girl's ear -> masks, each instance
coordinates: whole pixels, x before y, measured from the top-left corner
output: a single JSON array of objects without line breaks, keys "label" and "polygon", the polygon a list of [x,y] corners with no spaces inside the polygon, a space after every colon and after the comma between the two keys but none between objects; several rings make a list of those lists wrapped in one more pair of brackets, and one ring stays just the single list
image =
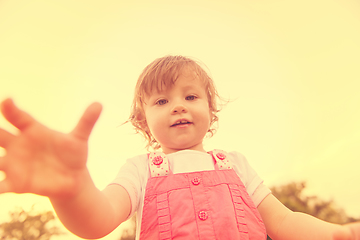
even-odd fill
[{"label": "girl's ear", "polygon": [[209,103],[209,109],[210,121],[209,126],[210,124],[210,128],[215,119],[215,115],[213,111],[212,107]]},{"label": "girl's ear", "polygon": [[140,128],[144,131],[148,133],[149,131],[149,130],[146,120],[145,115],[142,110],[138,110],[135,116],[135,118]]}]

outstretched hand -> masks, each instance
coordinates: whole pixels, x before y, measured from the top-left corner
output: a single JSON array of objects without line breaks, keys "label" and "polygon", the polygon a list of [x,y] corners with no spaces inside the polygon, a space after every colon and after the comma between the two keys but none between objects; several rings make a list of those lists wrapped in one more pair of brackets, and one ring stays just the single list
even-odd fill
[{"label": "outstretched hand", "polygon": [[21,193],[33,193],[50,197],[69,197],[75,195],[78,190],[83,185],[82,178],[87,172],[86,164],[87,158],[87,144],[89,136],[101,112],[102,106],[98,103],[94,103],[87,108],[74,130],[67,134],[54,131],[41,124],[28,114],[16,107],[11,99],[7,99],[1,103],[1,112],[8,121],[19,130],[19,135],[14,135],[0,128],[0,146],[6,150],[6,155],[0,158],[0,170],[6,174],[6,178],[0,182],[0,193],[10,192]]}]

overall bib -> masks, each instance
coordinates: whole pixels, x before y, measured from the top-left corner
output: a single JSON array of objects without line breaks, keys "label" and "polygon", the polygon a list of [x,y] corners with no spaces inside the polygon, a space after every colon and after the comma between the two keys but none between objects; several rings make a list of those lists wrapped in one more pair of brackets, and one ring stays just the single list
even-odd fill
[{"label": "overall bib", "polygon": [[209,240],[219,239],[230,240],[265,240],[267,236],[264,224],[259,213],[247,192],[245,187],[236,173],[232,168],[231,164],[227,158],[226,152],[219,150],[214,150],[211,154],[213,158],[215,166],[215,170],[173,174],[170,169],[168,160],[165,154],[160,152],[153,152],[148,155],[151,176],[148,181],[146,186],[140,236],[141,240],[155,239],[166,240],[164,239]]}]

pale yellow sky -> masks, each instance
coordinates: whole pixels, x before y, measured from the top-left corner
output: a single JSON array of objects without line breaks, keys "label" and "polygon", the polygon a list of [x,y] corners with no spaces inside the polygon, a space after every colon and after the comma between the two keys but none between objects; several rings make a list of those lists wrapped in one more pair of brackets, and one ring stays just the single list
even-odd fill
[{"label": "pale yellow sky", "polygon": [[[269,186],[304,180],[308,182],[308,193],[333,199],[351,215],[360,217],[359,159],[360,129],[360,91],[360,4],[357,0],[249,1],[240,0],[208,1],[191,0],[185,1],[124,1],[64,0],[60,1],[30,0],[1,0],[0,5],[0,98],[12,97],[16,103],[46,125],[60,131],[70,131],[88,104],[96,100],[103,104],[104,111],[90,139],[89,168],[97,187],[102,188],[111,181],[126,159],[145,152],[141,136],[134,135],[130,125],[120,126],[128,117],[135,82],[141,70],[155,58],[168,54],[179,54],[194,57],[205,63],[210,70],[221,95],[234,100],[221,111],[218,133],[211,139],[204,142],[207,149],[217,148],[241,151]],[[0,220],[17,205],[28,207],[37,202],[38,209],[51,207],[46,198],[35,196],[6,194],[0,196]],[[12,127],[0,117],[0,126],[14,132]]]}]

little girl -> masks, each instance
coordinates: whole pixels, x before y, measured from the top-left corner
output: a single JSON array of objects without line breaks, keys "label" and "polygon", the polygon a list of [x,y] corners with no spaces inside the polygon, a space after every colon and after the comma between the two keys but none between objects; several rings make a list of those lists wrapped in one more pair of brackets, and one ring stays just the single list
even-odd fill
[{"label": "little girl", "polygon": [[1,110],[6,119],[21,131],[19,135],[14,135],[0,128],[0,146],[6,149],[6,155],[0,158],[0,169],[6,173],[6,178],[0,184],[0,192],[33,193],[49,197],[59,218],[70,231],[83,238],[99,238],[108,234],[124,221],[137,212],[137,239],[266,239],[267,234],[273,239],[339,239],[360,239],[360,224],[336,225],[322,221],[305,214],[292,212],[277,200],[241,154],[237,152],[227,152],[215,149],[207,152],[203,146],[203,140],[207,133],[211,136],[214,132],[213,124],[217,122],[218,107],[216,102],[218,95],[211,78],[194,60],[180,56],[167,56],[155,60],[144,69],[137,82],[130,121],[138,132],[144,135],[148,142],[148,146],[160,151],[155,151],[129,159],[121,169],[114,181],[101,191],[96,188],[86,167],[87,151],[87,141],[93,127],[101,112],[101,105],[97,103],[90,105],[72,132],[64,134],[49,129],[18,108],[8,99],[2,103]]}]

